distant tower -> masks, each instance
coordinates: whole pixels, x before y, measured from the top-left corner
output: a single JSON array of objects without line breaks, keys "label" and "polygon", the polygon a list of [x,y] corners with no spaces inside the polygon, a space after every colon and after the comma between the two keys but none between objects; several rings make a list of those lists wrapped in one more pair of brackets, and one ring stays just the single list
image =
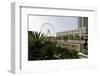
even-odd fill
[{"label": "distant tower", "polygon": [[78,28],[87,27],[88,27],[88,17],[78,17]]}]

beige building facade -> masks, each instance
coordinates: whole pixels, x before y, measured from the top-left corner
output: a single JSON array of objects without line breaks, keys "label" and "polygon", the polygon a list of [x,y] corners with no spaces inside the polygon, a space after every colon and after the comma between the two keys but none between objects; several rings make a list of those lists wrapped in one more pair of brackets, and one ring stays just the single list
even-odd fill
[{"label": "beige building facade", "polygon": [[[62,39],[57,39],[57,40],[58,45],[62,46],[61,45],[69,49],[73,49],[73,48],[78,51],[79,51],[82,49],[80,48],[84,46],[80,46],[84,44],[84,40],[87,39],[88,41],[88,17],[78,17],[78,28],[76,29],[73,28],[73,30],[70,30],[59,32],[56,33],[56,37],[62,37]],[[74,36],[73,37],[76,35],[80,36],[79,37],[79,38],[77,41],[75,38],[71,39],[69,36],[70,35]],[[63,38],[64,36],[68,36],[68,37],[68,38],[64,40]],[[62,41],[62,42],[61,43],[61,41]]]}]

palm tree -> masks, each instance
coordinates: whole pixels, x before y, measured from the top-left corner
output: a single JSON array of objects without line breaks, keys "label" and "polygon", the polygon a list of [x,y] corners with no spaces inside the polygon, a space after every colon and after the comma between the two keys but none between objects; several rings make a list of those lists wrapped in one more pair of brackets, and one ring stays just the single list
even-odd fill
[{"label": "palm tree", "polygon": [[28,54],[29,58],[28,56],[29,60],[35,59],[33,57],[37,58],[40,54],[40,49],[42,48],[43,44],[43,42],[46,38],[46,36],[40,32],[34,32],[28,31],[28,51],[29,49]]},{"label": "palm tree", "polygon": [[40,42],[46,38],[46,36],[40,32],[32,32],[32,41],[35,42]]}]

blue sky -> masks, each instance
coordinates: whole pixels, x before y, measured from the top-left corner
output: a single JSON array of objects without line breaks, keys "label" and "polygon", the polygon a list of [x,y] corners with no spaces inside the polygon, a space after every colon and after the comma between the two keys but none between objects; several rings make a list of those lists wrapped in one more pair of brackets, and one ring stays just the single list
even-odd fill
[{"label": "blue sky", "polygon": [[[63,16],[38,16],[32,15],[30,16],[29,17],[29,31],[39,31],[40,33],[40,29],[41,27],[44,23],[48,23],[52,24],[53,28],[54,27],[56,33],[57,32],[61,32],[75,29],[78,27],[78,17],[73,17],[65,16],[67,17]],[[42,30],[45,32],[47,32],[47,29],[50,29],[51,30],[51,34],[52,32],[53,34],[52,27],[48,26],[50,25],[45,25]]]}]

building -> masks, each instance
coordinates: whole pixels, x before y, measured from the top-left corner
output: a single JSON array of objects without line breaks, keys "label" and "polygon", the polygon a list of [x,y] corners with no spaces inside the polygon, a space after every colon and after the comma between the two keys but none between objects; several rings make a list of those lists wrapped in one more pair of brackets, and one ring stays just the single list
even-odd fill
[{"label": "building", "polygon": [[88,17],[78,17],[78,28],[76,29],[66,31],[58,32],[56,34],[57,37],[60,36],[73,35],[78,34],[81,38],[81,36],[85,38],[88,36]]},{"label": "building", "polygon": [[73,48],[70,46],[74,46],[75,49],[75,46],[77,51],[77,48],[79,52],[81,49],[81,47],[85,47],[82,45],[84,44],[84,40],[87,39],[88,41],[88,17],[78,17],[78,28],[76,29],[73,28],[73,30],[69,30],[60,32],[57,32],[56,35],[57,37],[61,37],[57,39],[58,46],[59,44],[60,46],[63,45],[64,47],[69,48],[69,46],[71,50]]},{"label": "building", "polygon": [[64,36],[73,35],[73,36],[77,34],[81,37],[81,36],[84,37],[84,38],[88,36],[87,32],[87,28],[85,27],[81,27],[83,28],[80,28],[72,30],[60,32],[57,32],[56,35],[57,37],[62,36],[63,37]]}]

